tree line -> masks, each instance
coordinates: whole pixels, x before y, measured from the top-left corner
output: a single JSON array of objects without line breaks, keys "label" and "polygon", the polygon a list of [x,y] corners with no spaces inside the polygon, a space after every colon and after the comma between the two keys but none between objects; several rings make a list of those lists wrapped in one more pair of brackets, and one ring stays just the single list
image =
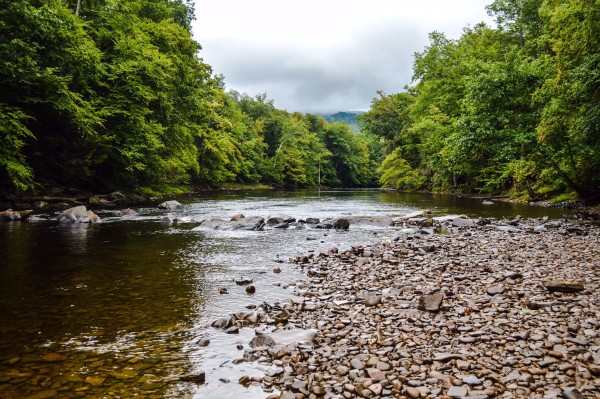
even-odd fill
[{"label": "tree line", "polygon": [[379,170],[383,186],[412,190],[424,189],[476,193],[507,193],[533,199],[571,193],[582,199],[598,199],[600,192],[600,3],[596,0],[495,0],[487,9],[495,19],[498,27],[494,28],[481,24],[465,29],[460,39],[452,40],[438,32],[430,33],[430,43],[423,51],[415,54],[413,85],[407,86],[403,92],[390,95],[380,92],[367,113],[359,117],[362,130],[381,138],[386,154]]},{"label": "tree line", "polygon": [[254,96],[225,90],[224,80],[199,56],[201,47],[190,34],[195,5],[189,0],[0,0],[0,192],[23,192],[49,186],[70,187],[93,191],[150,187],[159,191],[176,186],[218,187],[228,183],[267,184],[280,187],[335,186],[382,186],[400,189],[499,194],[506,193],[533,199],[570,193],[585,199],[598,198],[600,187],[600,5],[597,0],[496,0],[487,8],[498,24],[494,28],[481,24],[464,29],[462,36],[454,41],[439,32],[431,33],[429,46],[414,56],[413,83],[397,94],[378,93],[368,112],[358,116],[361,132],[357,135],[348,125],[311,114],[291,113],[277,109],[265,93]]},{"label": "tree line", "polygon": [[362,186],[376,184],[376,161],[370,157],[369,139],[352,133],[347,124],[331,123],[316,115],[305,115],[278,110],[264,94],[255,96],[225,91],[223,80],[199,57],[200,45],[192,39],[191,24],[194,14],[193,3],[185,0],[0,0],[0,181],[3,191],[26,191],[45,186],[73,187],[93,191],[147,187],[162,189],[179,185],[218,186],[227,183],[264,183],[279,186],[312,186],[319,183],[332,186]]}]

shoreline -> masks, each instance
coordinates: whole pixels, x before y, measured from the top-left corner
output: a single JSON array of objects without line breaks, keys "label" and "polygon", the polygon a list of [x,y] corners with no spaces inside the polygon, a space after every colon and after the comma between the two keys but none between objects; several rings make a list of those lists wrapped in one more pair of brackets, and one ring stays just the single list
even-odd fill
[{"label": "shoreline", "polygon": [[[269,368],[264,377],[241,378],[239,384],[261,386],[269,398],[445,398],[593,398],[600,389],[600,227],[594,223],[521,218],[512,229],[499,229],[493,226],[452,227],[452,221],[440,222],[452,233],[429,235],[409,234],[396,241],[369,246],[354,245],[346,252],[304,256],[291,260],[308,276],[306,283],[297,285],[295,295],[301,298],[276,309],[260,308],[241,323],[246,327],[255,327],[258,340],[252,343],[242,359]],[[273,341],[264,329],[267,323],[278,325],[279,335],[306,333],[310,343]]]},{"label": "shoreline", "polygon": [[[97,208],[108,207],[117,209],[148,204],[157,201],[208,193],[248,191],[294,191],[298,189],[272,187],[262,184],[253,184],[247,185],[242,184],[238,185],[227,185],[220,187],[189,187],[177,189],[173,192],[157,192],[141,194],[119,190],[105,194],[101,194],[70,189],[64,189],[59,192],[53,192],[49,190],[38,195],[0,195],[0,211],[10,209],[19,211],[32,209],[36,211],[55,210],[63,210],[72,206],[85,205],[89,208]],[[362,188],[353,188],[341,187],[337,188],[321,187],[323,189],[344,191],[345,190],[377,190],[385,192],[415,193],[429,195],[439,195],[474,200],[522,204],[536,207],[555,208],[571,210],[596,220],[600,220],[600,204],[592,204],[581,201],[565,201],[554,203],[549,200],[538,200],[534,201],[514,199],[507,195],[483,196],[449,192],[440,192],[422,191],[412,192],[380,187]],[[305,190],[317,189],[316,186]]]}]

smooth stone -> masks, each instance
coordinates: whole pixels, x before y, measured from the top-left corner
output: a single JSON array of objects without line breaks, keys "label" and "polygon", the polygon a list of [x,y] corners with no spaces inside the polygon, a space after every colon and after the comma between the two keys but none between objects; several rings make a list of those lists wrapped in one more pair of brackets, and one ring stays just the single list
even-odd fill
[{"label": "smooth stone", "polygon": [[382,299],[381,296],[377,295],[371,295],[366,299],[365,304],[365,306],[370,307],[376,306],[382,303]]},{"label": "smooth stone", "polygon": [[462,386],[452,386],[447,392],[447,396],[449,396],[455,398],[463,398],[467,396],[468,394],[468,390],[466,387]]},{"label": "smooth stone", "polygon": [[576,389],[570,389],[566,388],[568,389],[564,389],[562,393],[562,397],[565,399],[585,399],[581,392],[580,392]]},{"label": "smooth stone", "polygon": [[361,370],[365,368],[365,366],[364,362],[356,358],[355,358],[350,361],[350,364],[354,370],[355,369]]},{"label": "smooth stone", "polygon": [[487,289],[487,294],[492,296],[503,293],[505,289],[503,286],[497,285],[499,286],[493,286]]},{"label": "smooth stone", "polygon": [[416,399],[421,397],[421,393],[418,389],[411,387],[407,386],[406,388],[405,386],[405,391],[408,397],[411,398]]}]

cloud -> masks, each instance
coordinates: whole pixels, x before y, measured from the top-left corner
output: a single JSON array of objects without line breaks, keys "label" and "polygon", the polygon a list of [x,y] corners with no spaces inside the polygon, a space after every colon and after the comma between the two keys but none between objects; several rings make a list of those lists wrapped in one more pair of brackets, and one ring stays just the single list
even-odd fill
[{"label": "cloud", "polygon": [[[423,14],[423,9],[432,4],[411,10],[398,10],[398,2],[386,3],[396,8],[380,9],[363,9],[354,7],[351,0],[338,10],[328,0],[322,13],[314,14],[314,9],[301,8],[281,10],[282,2],[272,3],[271,14],[251,14],[264,9],[254,9],[248,3],[234,14],[229,24],[204,27],[207,34],[198,38],[203,47],[201,55],[217,73],[224,75],[227,88],[253,95],[266,92],[278,108],[303,112],[332,112],[344,110],[367,110],[378,89],[393,94],[411,82],[413,53],[422,50],[428,41],[428,33],[433,30],[451,31],[450,37],[458,36],[464,25],[456,26],[456,18],[464,20],[465,1],[455,3],[460,5],[446,9],[432,9],[426,23],[414,16]],[[290,18],[289,13],[298,13],[297,18]],[[480,4],[485,0],[469,0]],[[284,10],[288,19],[281,17]]]}]

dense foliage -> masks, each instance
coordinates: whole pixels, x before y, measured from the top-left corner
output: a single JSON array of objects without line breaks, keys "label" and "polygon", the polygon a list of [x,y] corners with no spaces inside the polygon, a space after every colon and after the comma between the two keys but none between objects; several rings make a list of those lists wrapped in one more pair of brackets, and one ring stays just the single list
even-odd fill
[{"label": "dense foliage", "polygon": [[482,24],[466,29],[458,40],[450,40],[437,31],[430,35],[430,43],[414,60],[414,84],[403,93],[388,95],[381,93],[373,102],[370,110],[359,117],[363,130],[382,139],[387,156],[380,167],[381,183],[385,186],[403,189],[421,189],[489,193],[511,192],[532,198],[571,192],[584,199],[598,198],[600,191],[600,3],[596,0],[497,0],[487,8],[496,19],[497,27],[493,29]]},{"label": "dense foliage", "polygon": [[178,185],[218,186],[228,182],[271,184],[281,186],[308,186],[317,184],[359,186],[375,183],[375,161],[369,157],[370,140],[352,133],[347,124],[329,123],[319,116],[292,114],[276,109],[266,95],[250,96],[225,92],[223,82],[199,56],[200,45],[192,39],[190,23],[193,17],[193,5],[185,0],[0,0],[0,184],[3,190],[31,190],[43,186],[63,186],[98,191],[120,188],[152,187],[158,189]]}]

